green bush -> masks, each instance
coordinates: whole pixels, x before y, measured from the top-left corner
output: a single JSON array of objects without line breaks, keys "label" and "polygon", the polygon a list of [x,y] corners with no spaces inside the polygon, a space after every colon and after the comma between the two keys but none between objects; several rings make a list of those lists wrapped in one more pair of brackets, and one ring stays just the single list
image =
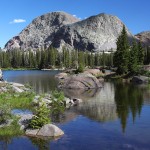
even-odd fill
[{"label": "green bush", "polygon": [[2,104],[4,105],[0,105],[0,124],[4,123],[11,118],[11,110],[10,105],[6,104]]},{"label": "green bush", "polygon": [[31,120],[29,124],[29,128],[30,127],[34,129],[38,129],[42,127],[44,125],[50,123],[50,111],[43,102],[42,106],[41,106],[37,108],[36,107],[35,114],[35,115]]}]

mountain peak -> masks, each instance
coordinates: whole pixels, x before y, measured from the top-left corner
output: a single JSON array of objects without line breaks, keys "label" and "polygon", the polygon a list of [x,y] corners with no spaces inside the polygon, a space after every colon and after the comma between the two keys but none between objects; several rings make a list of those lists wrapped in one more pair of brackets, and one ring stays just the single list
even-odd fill
[{"label": "mountain peak", "polygon": [[[14,37],[6,43],[5,48],[9,50],[16,48],[25,49],[32,49],[47,48],[50,46],[52,46],[58,49],[62,49],[64,46],[69,49],[75,49],[93,51],[99,52],[102,51],[107,51],[111,49],[116,49],[116,41],[122,30],[123,24],[121,20],[117,17],[112,15],[110,15],[103,13],[93,16],[81,21],[77,18],[67,13],[62,11],[57,11],[59,12],[53,12],[42,15],[34,19],[31,24],[28,25],[19,35]],[[128,36],[132,37],[131,33],[127,30]]]}]

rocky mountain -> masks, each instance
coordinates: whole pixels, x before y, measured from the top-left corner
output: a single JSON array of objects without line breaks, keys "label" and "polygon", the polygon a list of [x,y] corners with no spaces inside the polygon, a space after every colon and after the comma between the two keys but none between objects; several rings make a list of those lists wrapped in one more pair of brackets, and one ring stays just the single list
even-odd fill
[{"label": "rocky mountain", "polygon": [[[121,20],[117,17],[112,15],[103,14],[95,15],[97,16],[92,16],[86,19],[81,21],[71,15],[64,12],[52,12],[38,17],[32,21],[32,23],[27,26],[19,35],[14,37],[7,42],[5,46],[5,49],[10,50],[15,48],[28,49],[49,48],[47,47],[52,46],[56,48],[61,50],[63,46],[64,47],[71,49],[75,49],[93,51],[97,52],[102,51],[108,51],[111,49],[116,49],[116,41],[122,30],[123,24]],[[133,38],[133,35],[129,32],[127,28],[126,27],[129,38]]]},{"label": "rocky mountain", "polygon": [[146,32],[142,32],[134,36],[138,39],[138,40],[142,42],[145,46],[150,46],[150,31],[144,31]]},{"label": "rocky mountain", "polygon": [[43,48],[45,45],[48,46],[50,45],[53,38],[54,38],[55,34],[62,26],[73,23],[78,21],[80,20],[76,18],[71,15],[64,12],[51,12],[53,13],[48,13],[39,17],[38,17],[32,21],[32,23],[27,26],[19,35],[14,37],[7,42],[4,48],[8,50],[16,48],[26,49],[30,48],[32,49]]}]

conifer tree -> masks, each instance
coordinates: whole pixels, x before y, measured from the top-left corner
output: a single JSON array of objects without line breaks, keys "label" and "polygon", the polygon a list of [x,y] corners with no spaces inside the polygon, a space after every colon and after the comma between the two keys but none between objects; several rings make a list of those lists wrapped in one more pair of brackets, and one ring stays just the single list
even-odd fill
[{"label": "conifer tree", "polygon": [[114,63],[117,68],[117,73],[120,74],[124,74],[128,72],[129,55],[129,44],[127,34],[125,27],[124,25],[120,36],[118,37],[117,41],[116,45],[117,43],[117,49],[114,55]]},{"label": "conifer tree", "polygon": [[134,40],[132,44],[131,51],[130,49],[129,62],[129,71],[134,74],[135,73],[138,71],[138,47],[136,41]]}]

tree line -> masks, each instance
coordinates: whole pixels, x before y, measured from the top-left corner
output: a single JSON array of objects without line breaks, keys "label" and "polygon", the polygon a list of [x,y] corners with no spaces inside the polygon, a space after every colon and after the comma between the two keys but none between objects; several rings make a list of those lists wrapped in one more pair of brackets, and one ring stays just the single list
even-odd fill
[{"label": "tree line", "polygon": [[24,51],[19,49],[15,49],[10,51],[0,51],[0,67],[3,68],[34,68],[38,69],[49,68],[78,68],[79,65],[81,65],[85,67],[87,66],[93,68],[97,66],[113,66],[113,53],[104,53],[106,52],[98,53],[94,53],[86,51],[70,50],[63,48],[64,49],[60,52],[56,49],[52,47],[48,48],[50,49],[44,50],[35,50],[37,51],[28,50]]},{"label": "tree line", "polygon": [[88,66],[89,68],[93,68],[97,66],[103,66],[103,67],[107,66],[111,67],[113,66],[117,67],[117,73],[120,74],[125,74],[130,72],[133,73],[137,73],[140,67],[144,64],[149,64],[150,62],[150,47],[148,47],[144,49],[141,44],[141,42],[137,43],[137,41],[133,40],[132,43],[133,44],[129,43],[125,27],[124,25],[121,34],[118,38],[116,43],[117,45],[117,49],[115,53],[111,52],[109,53],[105,53],[104,51],[100,53],[93,53],[88,51],[70,50],[63,48],[62,51],[58,51],[58,50],[52,47],[48,48],[50,49],[32,51],[34,50],[29,50],[23,51],[25,50],[16,49],[8,51],[2,51],[0,48],[0,67],[3,68],[33,68],[38,69],[49,68],[47,69],[56,68],[77,68],[82,65],[84,67]]},{"label": "tree line", "polygon": [[[141,43],[136,41],[136,40],[129,41],[128,38],[127,33],[125,27],[124,25],[120,36],[118,37],[117,42],[117,49],[115,53],[114,54],[114,66],[118,67],[116,72],[119,74],[125,74],[129,73],[134,74],[138,73],[141,68],[143,65],[144,64],[149,64],[150,62],[150,48],[148,47],[147,46],[146,51],[143,47]],[[129,43],[132,42],[132,44]]]}]

